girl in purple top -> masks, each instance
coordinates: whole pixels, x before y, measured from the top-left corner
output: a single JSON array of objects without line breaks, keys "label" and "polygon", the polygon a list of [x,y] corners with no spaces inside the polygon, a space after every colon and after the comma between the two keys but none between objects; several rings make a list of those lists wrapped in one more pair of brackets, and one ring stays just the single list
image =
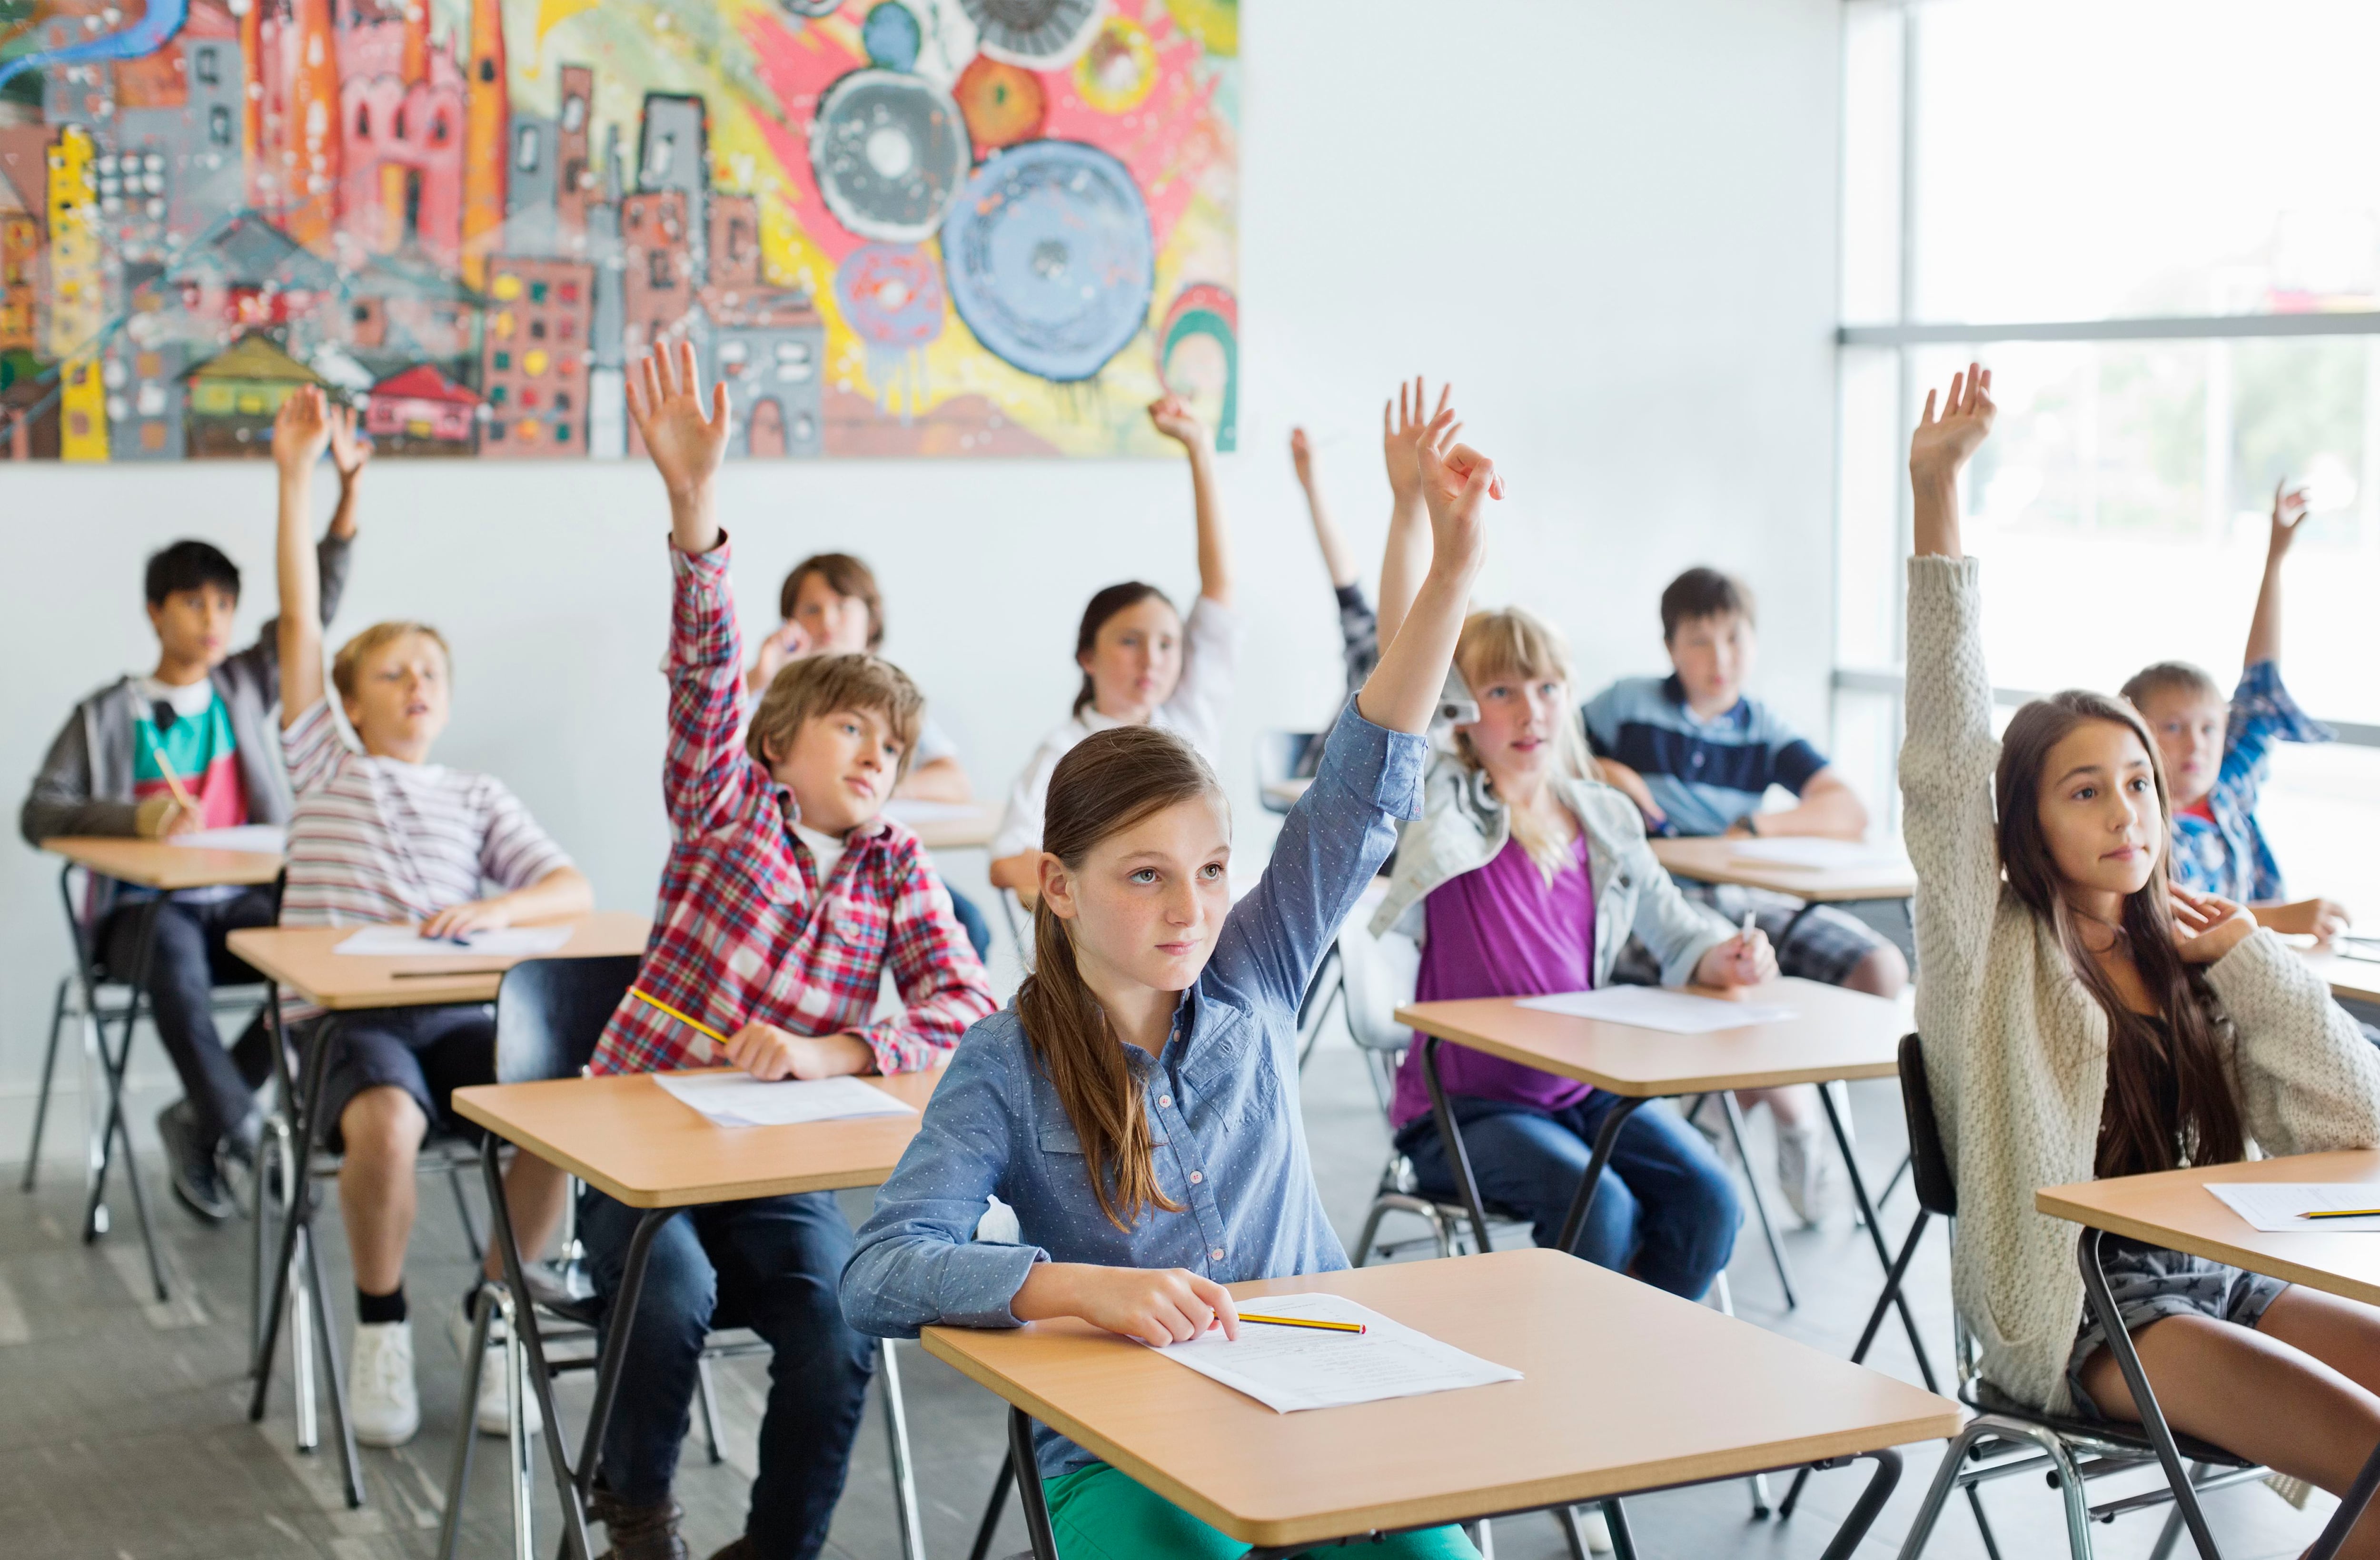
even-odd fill
[{"label": "girl in purple top", "polygon": [[[1454,726],[1454,751],[1435,760],[1427,780],[1423,818],[1405,828],[1390,892],[1373,925],[1376,934],[1401,928],[1423,941],[1417,996],[1425,1000],[1576,992],[1602,985],[1633,930],[1660,960],[1665,985],[1748,986],[1775,975],[1774,955],[1757,929],[1746,940],[1713,912],[1684,899],[1650,853],[1634,804],[1597,780],[1579,727],[1566,651],[1557,632],[1524,611],[1512,609],[1472,615],[1456,647],[1455,665],[1477,702],[1477,719]],[[1701,1136],[1665,1102],[1640,1109],[1622,1125],[1575,1252],[1687,1298],[1699,1298],[1728,1262],[1742,1214],[1730,1178]],[[1552,1245],[1590,1156],[1593,1139],[1616,1100],[1584,1084],[1461,1047],[1442,1048],[1437,1061],[1484,1198],[1531,1219],[1538,1243]],[[1409,1155],[1425,1190],[1451,1195],[1452,1182],[1415,1046],[1399,1072],[1392,1109],[1399,1150]]]}]

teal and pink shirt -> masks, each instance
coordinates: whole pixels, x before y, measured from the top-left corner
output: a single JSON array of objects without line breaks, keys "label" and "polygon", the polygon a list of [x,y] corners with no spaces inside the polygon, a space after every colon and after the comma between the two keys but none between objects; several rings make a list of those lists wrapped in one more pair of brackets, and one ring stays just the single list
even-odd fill
[{"label": "teal and pink shirt", "polygon": [[228,710],[209,678],[179,688],[141,678],[136,685],[140,695],[133,732],[133,800],[138,804],[158,794],[171,794],[177,780],[183,792],[200,804],[201,828],[231,828],[249,822],[248,803],[237,760],[237,742]]}]

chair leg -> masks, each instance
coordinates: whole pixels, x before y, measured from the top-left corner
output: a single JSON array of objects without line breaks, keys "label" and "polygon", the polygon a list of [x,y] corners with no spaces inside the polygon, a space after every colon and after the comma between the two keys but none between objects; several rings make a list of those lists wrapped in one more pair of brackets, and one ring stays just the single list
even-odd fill
[{"label": "chair leg", "polygon": [[2055,1433],[2041,1426],[1999,1415],[1983,1414],[1973,1420],[1951,1440],[1899,1553],[1900,1560],[1918,1560],[1953,1489],[1961,1486],[1961,1477],[1972,1448],[1981,1441],[1995,1439],[2027,1442],[2041,1448],[2050,1457],[2064,1505],[2071,1560],[2092,1560],[2091,1520],[2087,1492],[2069,1449]]},{"label": "chair leg", "polygon": [[1590,1553],[1579,1526],[1575,1509],[1569,1505],[1556,1506],[1553,1513],[1563,1538],[1569,1560],[1590,1560]]},{"label": "chair leg", "polygon": [[1359,1268],[1365,1265],[1372,1252],[1378,1227],[1387,1210],[1386,1204],[1376,1199],[1368,1211],[1359,1240],[1352,1255],[1353,1265]]},{"label": "chair leg", "polygon": [[1622,1502],[1618,1497],[1602,1502],[1608,1528],[1613,1545],[1614,1560],[1637,1560],[1637,1553]]},{"label": "chair leg", "polygon": [[1718,1095],[1750,1194],[1789,1309],[1798,1309],[1798,1298],[1790,1262],[1771,1215],[1759,1179],[1746,1149],[1741,1108],[1731,1091],[1718,1091]]},{"label": "chair leg", "polygon": [[903,1560],[924,1560],[924,1542],[900,1375],[896,1341],[888,1338],[880,1344],[880,1381],[883,1389],[888,1444]]},{"label": "chair leg", "polygon": [[59,1038],[63,1029],[74,977],[67,976],[60,980],[45,1051],[35,1113],[20,1190],[28,1194],[34,1191],[48,1107],[50,1103]]},{"label": "chair leg", "polygon": [[471,1421],[484,1364],[490,1317],[493,1309],[491,1287],[483,1283],[474,1296],[472,1331],[463,1367],[462,1421],[458,1427],[440,1528],[436,1560],[454,1560],[459,1531],[461,1507],[467,1494],[477,1432]]},{"label": "chair leg", "polygon": [[969,1560],[987,1560],[997,1532],[1015,1472],[1013,1459],[1004,1457],[1001,1463],[974,1542],[969,1553]]},{"label": "chair leg", "polygon": [[714,1380],[710,1357],[704,1356],[698,1359],[697,1396],[706,1436],[708,1463],[717,1467],[723,1459],[722,1445],[722,1429],[717,1412]]},{"label": "chair leg", "polygon": [[446,1178],[455,1203],[462,1226],[475,1267],[484,1263],[486,1249],[466,1191],[461,1165],[449,1164]]}]

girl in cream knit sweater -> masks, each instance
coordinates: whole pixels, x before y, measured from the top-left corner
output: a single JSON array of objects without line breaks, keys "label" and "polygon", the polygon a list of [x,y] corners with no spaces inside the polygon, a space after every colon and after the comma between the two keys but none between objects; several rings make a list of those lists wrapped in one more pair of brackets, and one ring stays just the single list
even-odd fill
[{"label": "girl in cream knit sweater", "polygon": [[[1908,844],[1917,869],[1918,1021],[1941,1130],[1961,1196],[1953,1261],[1955,1301],[1981,1348],[1983,1375],[2004,1393],[2056,1411],[2138,1419],[2118,1367],[2086,1316],[2072,1227],[2033,1210],[2039,1187],[2267,1155],[2380,1144],[2380,1061],[2320,982],[2240,905],[2173,889],[2166,870],[2170,811],[2152,738],[2129,704],[2075,692],[2026,705],[1996,742],[1982,646],[1979,569],[1961,553],[1956,477],[1991,429],[1990,374],[1971,366],[1938,411],[1932,394],[1911,446],[1916,552],[1909,570],[1908,734],[1900,763]],[[2118,1306],[2173,1427],[2333,1492],[2344,1492],[2380,1437],[2380,1311],[2112,1237],[2105,1255]],[[2380,1556],[2380,1518],[2365,1517],[2340,1554]]]}]

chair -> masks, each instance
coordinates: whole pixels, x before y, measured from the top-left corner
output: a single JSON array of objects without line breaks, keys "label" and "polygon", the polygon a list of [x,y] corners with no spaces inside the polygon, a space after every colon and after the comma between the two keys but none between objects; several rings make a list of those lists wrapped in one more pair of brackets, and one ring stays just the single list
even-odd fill
[{"label": "chair", "polygon": [[[640,955],[525,960],[506,972],[500,984],[496,1006],[496,1082],[513,1083],[577,1076],[584,1070],[611,1017],[638,975]],[[522,1433],[528,1361],[514,1315],[521,1300],[501,1283],[481,1285],[464,1370],[458,1433],[441,1525],[439,1560],[451,1560],[458,1539],[461,1504],[468,1488],[476,1433],[471,1422],[493,1320],[504,1323],[509,1428],[505,1441],[516,1554],[534,1554],[531,1438]],[[556,1358],[553,1344],[595,1340],[603,1317],[601,1300],[574,1287],[547,1290],[532,1282],[529,1300],[561,1326],[542,1328],[551,1375],[596,1367],[594,1353]],[[888,1340],[881,1350],[887,1423],[904,1554],[917,1560],[922,1538],[894,1348]],[[715,1360],[767,1353],[770,1346],[746,1332],[735,1316],[721,1313],[698,1360],[698,1401],[713,1466],[723,1460],[711,1365]]]},{"label": "chair", "polygon": [[1316,751],[1325,733],[1280,730],[1269,730],[1259,733],[1256,746],[1256,764],[1258,797],[1265,810],[1285,816],[1293,804],[1293,799],[1287,799],[1274,789],[1279,785],[1309,773],[1305,763]]},{"label": "chair", "polygon": [[[1958,1397],[1977,1414],[1949,1445],[1900,1553],[1903,1560],[1914,1560],[1922,1552],[1953,1488],[1966,1492],[1989,1554],[1999,1554],[1976,1492],[1982,1482],[2034,1472],[2045,1473],[2062,1496],[2072,1560],[2090,1560],[2092,1522],[2173,1504],[2151,1560],[2167,1560],[2184,1529],[2184,1511],[2172,1486],[2091,1506],[2085,1485],[2090,1479],[2158,1464],[2157,1453],[2144,1433],[2131,1426],[2049,1414],[2010,1399],[1973,1372],[1963,1334],[1958,1354],[1961,1381]],[[1862,1359],[1896,1296],[1930,1217],[1956,1218],[1957,1188],[1938,1131],[1919,1038],[1912,1033],[1900,1043],[1899,1066],[1911,1148],[1912,1182],[1921,1208],[1852,1359]],[[2194,1495],[2265,1477],[2265,1470],[2207,1443],[2175,1434],[2181,1454],[2196,1465],[2186,1480]],[[2210,1547],[2204,1560],[2218,1560]]]}]

